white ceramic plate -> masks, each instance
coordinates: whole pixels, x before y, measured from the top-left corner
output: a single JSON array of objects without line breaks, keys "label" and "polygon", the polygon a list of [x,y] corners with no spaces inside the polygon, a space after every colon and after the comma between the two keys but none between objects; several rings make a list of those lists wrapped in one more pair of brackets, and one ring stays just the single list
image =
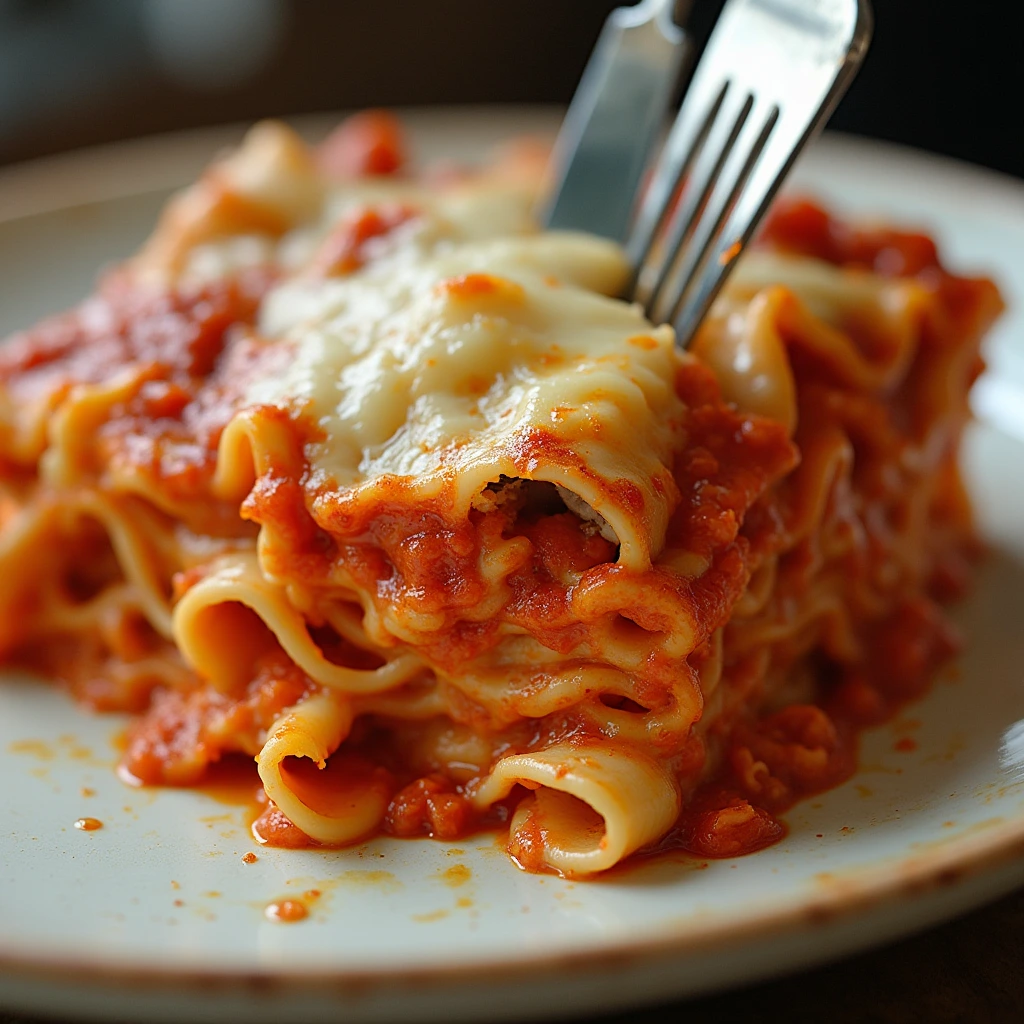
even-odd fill
[{"label": "white ceramic plate", "polygon": [[[0,772],[4,813],[0,839],[0,1008],[44,1013],[146,1020],[345,1021],[537,1018],[613,1008],[702,991],[810,964],[926,926],[1024,883],[1024,636],[1020,613],[1024,590],[1024,342],[1024,187],[996,176],[881,145],[829,138],[803,160],[798,181],[847,210],[924,225],[938,233],[952,265],[994,273],[1013,305],[988,352],[994,369],[976,398],[983,424],[972,430],[966,454],[971,485],[992,551],[975,596],[957,614],[972,643],[956,674],[894,723],[866,735],[857,778],[788,814],[789,836],[780,845],[738,861],[654,863],[586,884],[518,873],[490,836],[457,844],[384,840],[342,852],[263,850],[249,839],[241,810],[192,792],[129,790],[112,773],[119,718],[88,716],[53,689],[13,678],[0,685]],[[212,149],[238,132],[209,132],[66,157],[0,174],[0,330],[7,332],[84,295],[99,264],[128,252],[145,236],[167,186],[189,179]],[[495,137],[553,126],[551,113],[421,113],[411,120],[424,151],[462,156]],[[307,921],[283,926],[263,917],[268,902],[313,888],[323,891]],[[72,824],[86,814],[104,822],[100,831],[80,832]],[[913,753],[896,750],[896,740],[910,734],[919,745]]]}]

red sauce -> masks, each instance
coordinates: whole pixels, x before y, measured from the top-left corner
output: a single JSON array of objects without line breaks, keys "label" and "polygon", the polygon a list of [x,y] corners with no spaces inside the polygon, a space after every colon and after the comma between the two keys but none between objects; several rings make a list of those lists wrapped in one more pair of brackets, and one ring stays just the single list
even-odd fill
[{"label": "red sauce", "polygon": [[[310,680],[278,651],[254,663],[255,676],[242,693],[235,695],[224,694],[205,686],[186,691],[162,690],[155,694],[150,710],[130,729],[120,768],[121,777],[136,784],[187,786],[202,785],[211,768],[232,748],[226,747],[227,737],[236,743],[251,738],[250,758],[259,750],[259,737],[279,718],[284,709],[295,704],[312,686]],[[229,785],[237,786],[237,777]],[[217,775],[212,783],[215,792]]]},{"label": "red sauce", "polygon": [[544,855],[548,839],[548,831],[536,814],[529,814],[514,834],[510,835],[507,849],[509,855],[515,864],[522,869],[534,873],[547,873],[551,870],[544,859]]},{"label": "red sauce", "polygon": [[[49,318],[30,330],[12,336],[0,350],[0,381],[18,397],[56,391],[71,384],[104,381],[131,366],[150,366],[161,379],[179,384],[210,375],[225,344],[227,329],[238,323],[251,323],[269,279],[264,271],[188,289],[173,290],[134,283],[125,273],[115,272],[105,279],[96,295],[71,312]],[[181,408],[181,392],[167,391],[163,400],[167,408]]]},{"label": "red sauce", "polygon": [[389,237],[397,229],[418,216],[418,210],[406,204],[392,202],[363,207],[346,216],[328,236],[312,260],[311,271],[324,276],[343,275],[353,273],[386,249]]},{"label": "red sauce", "polygon": [[395,116],[384,110],[367,110],[351,116],[335,129],[319,147],[318,158],[321,167],[330,175],[342,178],[394,174],[405,164],[405,149],[401,125]]},{"label": "red sauce", "polygon": [[74,828],[84,831],[95,831],[103,828],[103,822],[93,817],[84,817],[76,820],[74,823]]},{"label": "red sauce", "polygon": [[484,273],[468,273],[444,280],[436,288],[451,299],[457,301],[479,302],[484,299],[499,299],[520,305],[525,299],[525,293],[521,285],[507,279]]},{"label": "red sauce", "polygon": [[265,907],[264,915],[268,920],[278,923],[295,923],[304,919],[308,916],[308,909],[301,901],[290,899],[285,899],[278,901],[272,902]]},{"label": "red sauce", "polygon": [[[162,498],[195,532],[244,537],[252,529],[239,522],[236,503],[214,501],[209,487],[221,432],[236,409],[240,393],[261,361],[270,366],[283,352],[247,336],[260,300],[274,276],[267,269],[256,269],[208,284],[170,289],[133,280],[127,271],[114,271],[103,280],[97,294],[70,312],[51,318],[9,340],[0,351],[0,384],[12,398],[42,416],[59,405],[72,384],[121,382],[122,400],[105,409],[101,420],[89,424],[76,458],[86,479],[111,473],[138,478],[141,485]],[[97,679],[97,697],[84,696],[101,707],[109,704]]]},{"label": "red sauce", "polygon": [[805,197],[776,201],[760,234],[760,244],[783,251],[820,259],[840,266],[862,268],[887,277],[913,277],[937,294],[951,320],[945,327],[946,343],[955,345],[984,331],[1003,307],[997,287],[988,279],[962,277],[948,273],[942,265],[935,242],[925,234],[898,230],[890,227],[861,227],[844,222]]},{"label": "red sauce", "polygon": [[723,795],[716,799],[695,800],[687,810],[677,829],[678,842],[682,848],[698,857],[711,859],[736,857],[752,853],[771,845],[780,840],[786,833],[785,827],[768,812],[739,796]]},{"label": "red sauce", "polygon": [[468,801],[451,781],[443,776],[438,775],[419,779],[400,790],[391,800],[384,823],[384,830],[394,835],[406,837],[424,835],[447,840],[464,836],[476,825],[474,812]]},{"label": "red sauce", "polygon": [[317,845],[272,804],[268,804],[251,825],[252,836],[261,844],[280,848],[301,849]]}]

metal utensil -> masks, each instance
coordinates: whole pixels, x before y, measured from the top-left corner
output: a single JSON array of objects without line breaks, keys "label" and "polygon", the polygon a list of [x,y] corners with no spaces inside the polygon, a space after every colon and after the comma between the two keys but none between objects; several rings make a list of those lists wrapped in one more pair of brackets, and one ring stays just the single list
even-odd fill
[{"label": "metal utensil", "polygon": [[821,128],[860,67],[870,40],[873,19],[867,0],[728,0],[697,68],[653,174],[626,247],[635,272],[632,295],[655,321],[673,323],[681,345],[687,344],[755,230],[800,151]]},{"label": "metal utensil", "polygon": [[616,9],[608,18],[584,72],[558,138],[553,157],[555,187],[548,208],[541,218],[549,227],[585,230],[623,242],[632,219],[637,191],[662,126],[690,45],[673,17],[682,20],[692,0],[645,0],[634,7]]}]

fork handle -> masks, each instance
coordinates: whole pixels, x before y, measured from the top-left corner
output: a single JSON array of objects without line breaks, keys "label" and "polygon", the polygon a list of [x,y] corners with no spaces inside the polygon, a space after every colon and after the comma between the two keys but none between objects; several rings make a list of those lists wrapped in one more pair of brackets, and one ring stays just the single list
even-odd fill
[{"label": "fork handle", "polygon": [[621,24],[631,27],[656,21],[678,27],[685,25],[694,0],[642,0],[633,7],[618,9],[615,13]]}]

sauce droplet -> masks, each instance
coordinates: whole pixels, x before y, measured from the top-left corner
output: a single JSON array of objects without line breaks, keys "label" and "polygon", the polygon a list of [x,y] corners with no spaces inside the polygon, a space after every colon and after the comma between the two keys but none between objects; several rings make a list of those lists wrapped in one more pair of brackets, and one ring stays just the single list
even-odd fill
[{"label": "sauce droplet", "polygon": [[243,863],[248,864],[256,863],[258,859],[257,855],[250,851],[248,852],[241,858]]},{"label": "sauce droplet", "polygon": [[308,911],[304,904],[295,900],[285,899],[268,904],[264,912],[267,919],[278,923],[294,923],[307,917]]},{"label": "sauce droplet", "polygon": [[102,828],[103,824],[101,820],[91,817],[84,817],[74,821],[74,828],[84,831],[94,831]]}]

